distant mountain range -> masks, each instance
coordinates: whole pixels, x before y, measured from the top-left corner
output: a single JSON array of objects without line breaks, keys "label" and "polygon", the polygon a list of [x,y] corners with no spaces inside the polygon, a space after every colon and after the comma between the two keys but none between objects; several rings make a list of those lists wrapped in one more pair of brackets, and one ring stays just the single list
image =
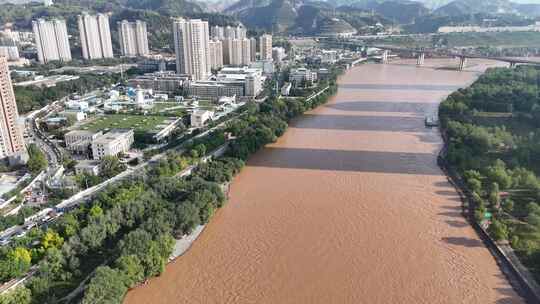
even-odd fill
[{"label": "distant mountain range", "polygon": [[[381,23],[385,25],[392,24],[399,24],[414,32],[430,32],[443,25],[467,23],[474,20],[511,15],[523,19],[523,16],[540,17],[540,4],[520,4],[505,0],[109,0],[105,1],[87,0],[54,0],[55,3],[64,4],[50,9],[30,7],[30,12],[7,8],[0,11],[0,22],[15,22],[26,27],[33,16],[66,15],[66,7],[72,10],[67,15],[72,16],[78,6],[84,10],[109,11],[116,12],[126,10],[146,11],[157,14],[155,23],[160,18],[159,24],[165,23],[163,18],[179,16],[210,18],[212,23],[233,23],[237,20],[252,28],[266,31],[312,35],[331,33],[349,32]],[[0,0],[0,4],[8,2],[41,2],[41,0]],[[514,19],[506,24],[515,24]]]}]

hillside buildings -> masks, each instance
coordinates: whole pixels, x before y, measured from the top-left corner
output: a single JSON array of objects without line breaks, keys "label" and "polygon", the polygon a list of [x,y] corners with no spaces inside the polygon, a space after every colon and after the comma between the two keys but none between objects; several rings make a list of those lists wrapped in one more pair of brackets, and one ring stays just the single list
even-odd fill
[{"label": "hillside buildings", "polygon": [[147,26],[145,22],[138,20],[134,22],[129,22],[126,20],[117,23],[120,46],[122,55],[128,57],[145,56],[149,54],[148,40],[147,33]]},{"label": "hillside buildings", "polygon": [[43,64],[45,64],[51,61],[60,61],[67,62],[72,60],[66,24],[65,20],[55,19],[48,21],[43,19],[39,19],[32,22],[33,31],[35,37],[35,41],[38,53],[38,61]]},{"label": "hillside buildings", "polygon": [[173,26],[174,39],[177,67],[177,73],[190,75],[195,80],[203,80],[207,79],[211,72],[211,64],[209,58],[209,29],[208,22],[197,19],[189,20],[181,18],[174,21]]},{"label": "hillside buildings", "polygon": [[272,35],[264,34],[266,35],[262,35],[259,39],[260,51],[260,59],[263,60],[272,60]]},{"label": "hillside buildings", "polygon": [[108,16],[104,14],[90,15],[86,13],[78,16],[78,22],[81,44],[83,58],[87,60],[109,58],[114,58],[113,54],[111,37],[109,25],[109,20]]},{"label": "hillside buildings", "polygon": [[26,154],[26,152],[22,134],[22,129],[18,124],[19,116],[16,102],[9,71],[7,60],[5,57],[0,57],[0,158],[14,158],[21,157]]},{"label": "hillside buildings", "polygon": [[481,32],[479,33],[486,32],[540,32],[540,22],[535,22],[534,24],[523,26],[508,26],[488,27],[469,25],[471,26],[445,26],[439,27],[438,32],[441,33],[458,33],[477,32]]}]

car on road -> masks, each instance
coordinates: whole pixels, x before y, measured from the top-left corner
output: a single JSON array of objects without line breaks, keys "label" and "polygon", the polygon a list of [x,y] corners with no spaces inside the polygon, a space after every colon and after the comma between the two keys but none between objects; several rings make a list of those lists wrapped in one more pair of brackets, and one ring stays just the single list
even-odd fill
[{"label": "car on road", "polygon": [[26,231],[23,229],[19,231],[14,235],[15,238],[19,238],[25,236],[27,232],[28,231]]}]

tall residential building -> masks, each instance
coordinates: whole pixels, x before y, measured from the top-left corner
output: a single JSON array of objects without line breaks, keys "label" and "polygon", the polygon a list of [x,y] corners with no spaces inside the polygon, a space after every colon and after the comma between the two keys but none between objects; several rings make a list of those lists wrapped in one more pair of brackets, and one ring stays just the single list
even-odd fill
[{"label": "tall residential building", "polygon": [[222,41],[217,40],[213,40],[209,42],[209,60],[211,68],[216,69],[218,69],[223,67],[223,45]]},{"label": "tall residential building", "polygon": [[257,53],[257,41],[255,38],[251,38],[250,41],[250,58],[251,62],[255,62],[257,59],[256,55]]},{"label": "tall residential building", "polygon": [[174,21],[173,26],[175,49],[176,54],[177,72],[180,74],[187,74],[192,76],[193,80],[206,80],[210,74],[211,70],[211,66],[209,62],[209,29],[208,22],[197,19],[189,20],[181,18]]},{"label": "tall residential building", "polygon": [[18,126],[17,122],[19,118],[18,111],[7,62],[7,58],[3,57],[0,57],[0,158],[10,157],[20,155],[25,152],[25,148],[22,133],[22,129]]},{"label": "tall residential building", "polygon": [[235,28],[235,38],[238,39],[243,39],[247,38],[247,32],[246,28],[243,27],[239,25]]},{"label": "tall residential building", "polygon": [[260,59],[263,60],[272,60],[272,35],[265,34],[260,37]]},{"label": "tall residential building", "polygon": [[214,39],[222,40],[225,39],[225,31],[223,27],[217,26],[213,26],[211,29],[211,37]]},{"label": "tall residential building", "polygon": [[251,63],[251,40],[247,39],[227,39],[223,40],[223,48],[224,64],[230,64],[228,65],[238,66],[247,65]]},{"label": "tall residential building", "polygon": [[241,47],[242,51],[241,64],[244,65],[249,65],[251,62],[251,42],[249,39],[245,38],[243,39],[241,39]]},{"label": "tall residential building", "polygon": [[39,19],[32,22],[33,29],[38,55],[39,62],[44,64],[53,61],[62,61],[66,62],[72,59],[66,24],[65,20],[54,19],[50,21],[47,21],[43,19]]},{"label": "tall residential building", "polygon": [[224,28],[224,38],[227,39],[236,39],[236,28],[229,26],[228,26]]},{"label": "tall residential building", "polygon": [[235,39],[227,39],[223,40],[223,46],[224,64],[237,66],[241,65],[242,59],[242,44],[241,40]]},{"label": "tall residential building", "polygon": [[147,28],[146,23],[138,20],[135,22],[129,22],[126,20],[117,23],[118,27],[119,40],[121,48],[122,55],[129,57],[144,56],[149,54],[148,40],[147,33]]},{"label": "tall residential building", "polygon": [[89,60],[94,59],[113,58],[112,44],[108,16],[104,14],[92,15],[86,13],[78,16],[78,21],[81,43],[82,52],[83,58]]}]

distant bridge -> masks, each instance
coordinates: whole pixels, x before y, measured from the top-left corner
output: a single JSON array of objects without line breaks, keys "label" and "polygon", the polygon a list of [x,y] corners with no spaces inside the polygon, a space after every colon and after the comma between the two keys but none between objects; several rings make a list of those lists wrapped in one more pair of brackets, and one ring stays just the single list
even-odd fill
[{"label": "distant bridge", "polygon": [[414,48],[400,47],[388,45],[376,45],[350,41],[349,43],[345,42],[345,44],[356,46],[360,46],[380,49],[384,51],[381,57],[381,62],[386,64],[389,60],[389,56],[390,52],[399,53],[407,53],[416,55],[417,59],[417,65],[420,66],[424,65],[426,55],[459,58],[460,62],[459,63],[458,70],[462,71],[466,67],[468,59],[482,59],[503,62],[508,63],[511,68],[512,68],[519,64],[523,64],[540,66],[540,61],[536,61],[518,58],[489,56],[470,55],[442,49],[420,48]]}]

